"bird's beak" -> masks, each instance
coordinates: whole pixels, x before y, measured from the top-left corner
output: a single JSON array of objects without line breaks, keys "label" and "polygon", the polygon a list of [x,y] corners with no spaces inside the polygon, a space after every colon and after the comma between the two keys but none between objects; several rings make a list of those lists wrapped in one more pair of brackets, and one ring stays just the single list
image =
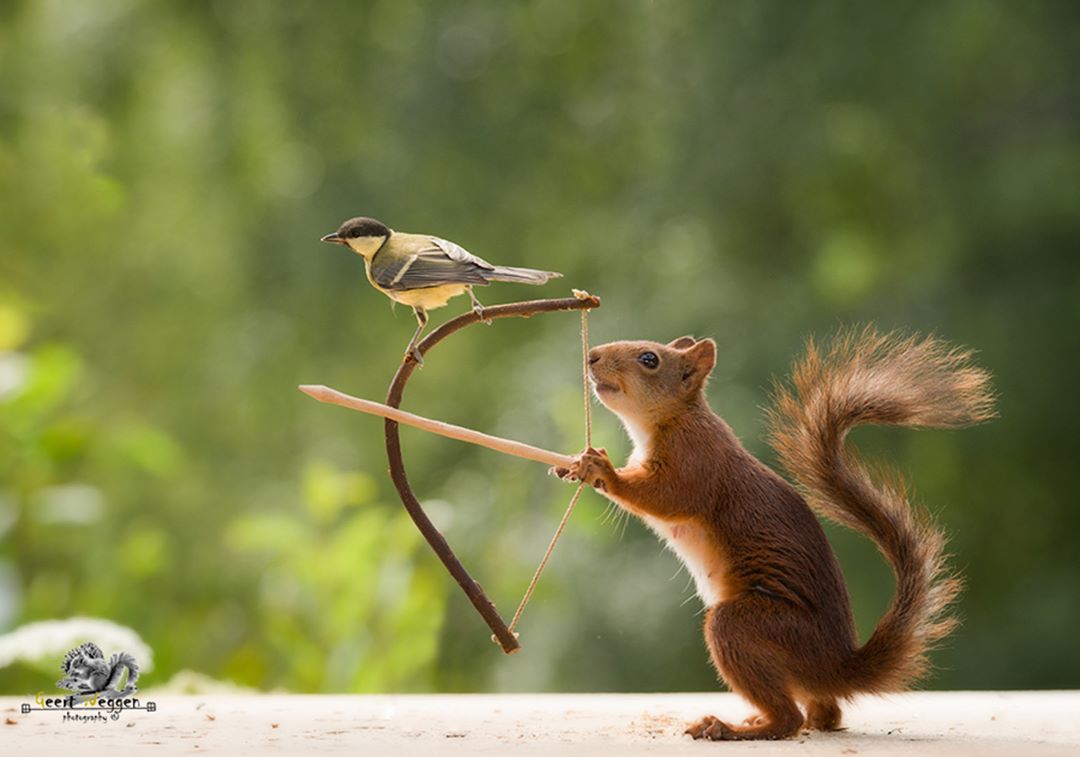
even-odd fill
[{"label": "bird's beak", "polygon": [[320,241],[327,243],[331,243],[344,245],[346,244],[345,240],[338,236],[337,232],[333,232],[322,237],[321,237]]}]

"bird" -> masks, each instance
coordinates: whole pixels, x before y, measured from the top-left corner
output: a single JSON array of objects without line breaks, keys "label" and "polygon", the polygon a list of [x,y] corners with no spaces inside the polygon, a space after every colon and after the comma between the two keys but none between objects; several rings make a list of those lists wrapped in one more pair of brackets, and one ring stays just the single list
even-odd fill
[{"label": "bird", "polygon": [[405,360],[411,356],[419,366],[424,362],[417,347],[420,337],[428,322],[428,311],[445,306],[451,298],[465,293],[469,295],[473,309],[485,323],[484,308],[473,291],[473,286],[485,286],[494,281],[541,285],[562,275],[556,272],[494,265],[470,253],[458,244],[436,236],[394,231],[376,218],[356,217],[343,222],[337,230],[320,238],[322,242],[346,246],[363,258],[368,279],[372,286],[394,301],[410,306],[418,322],[418,326],[405,352]]}]

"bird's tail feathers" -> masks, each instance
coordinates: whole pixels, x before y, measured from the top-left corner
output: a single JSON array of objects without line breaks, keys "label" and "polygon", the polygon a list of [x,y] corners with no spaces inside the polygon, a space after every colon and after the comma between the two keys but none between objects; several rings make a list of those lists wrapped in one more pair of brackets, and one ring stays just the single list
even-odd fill
[{"label": "bird's tail feathers", "polygon": [[543,284],[554,278],[560,278],[562,274],[554,272],[525,268],[499,266],[489,271],[481,271],[482,276],[489,281],[512,282],[539,285]]}]

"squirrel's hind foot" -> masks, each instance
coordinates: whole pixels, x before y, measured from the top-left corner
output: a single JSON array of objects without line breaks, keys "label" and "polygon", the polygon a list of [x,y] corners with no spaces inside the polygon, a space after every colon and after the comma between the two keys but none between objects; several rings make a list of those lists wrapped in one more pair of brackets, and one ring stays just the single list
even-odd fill
[{"label": "squirrel's hind foot", "polygon": [[734,727],[720,720],[714,716],[709,715],[688,726],[684,733],[689,735],[696,740],[724,741],[736,739]]},{"label": "squirrel's hind foot", "polygon": [[807,708],[806,727],[813,730],[830,731],[845,730],[841,725],[842,712],[836,700],[815,700],[808,703]]},{"label": "squirrel's hind foot", "polygon": [[759,715],[748,718],[745,726],[733,726],[713,716],[706,716],[699,721],[689,726],[684,732],[696,740],[728,741],[751,740],[776,740],[790,738],[801,731],[802,722],[790,722],[770,721]]}]

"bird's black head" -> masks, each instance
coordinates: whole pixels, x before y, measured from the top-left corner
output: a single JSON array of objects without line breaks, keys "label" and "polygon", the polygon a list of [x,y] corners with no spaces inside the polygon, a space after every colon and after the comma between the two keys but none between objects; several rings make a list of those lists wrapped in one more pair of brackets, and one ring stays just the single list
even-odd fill
[{"label": "bird's black head", "polygon": [[348,220],[341,224],[337,231],[322,237],[321,241],[340,244],[349,245],[350,240],[357,240],[367,238],[385,238],[391,234],[391,230],[384,224],[376,219],[365,217],[356,217]]}]

